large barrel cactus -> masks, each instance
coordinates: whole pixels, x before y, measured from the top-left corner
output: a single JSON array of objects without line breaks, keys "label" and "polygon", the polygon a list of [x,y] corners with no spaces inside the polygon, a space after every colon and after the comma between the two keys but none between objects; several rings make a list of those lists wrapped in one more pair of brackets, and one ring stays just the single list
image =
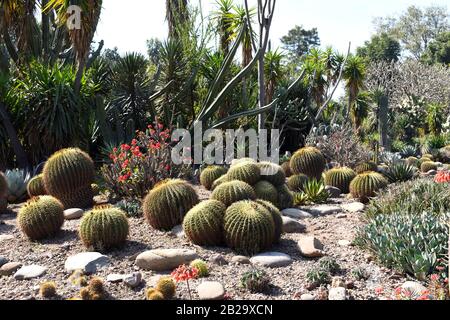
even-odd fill
[{"label": "large barrel cactus", "polygon": [[280,210],[271,203],[263,200],[257,200],[256,202],[261,205],[266,209],[268,210],[272,217],[274,222],[275,230],[275,235],[274,242],[277,243],[281,240],[281,238],[283,231],[283,221],[282,216]]},{"label": "large barrel cactus", "polygon": [[229,173],[228,171],[227,176],[230,181],[235,180],[241,181],[246,183],[250,185],[254,185],[256,183],[260,180],[261,176],[260,170],[257,164],[245,162],[230,168]]},{"label": "large barrel cactus", "polygon": [[269,182],[267,181],[261,181],[256,184],[253,187],[255,191],[257,198],[263,200],[267,201],[275,205],[279,204],[278,203],[278,191],[276,187]]},{"label": "large barrel cactus", "polygon": [[219,201],[226,205],[227,207],[231,205],[236,202],[244,200],[256,200],[256,195],[253,188],[248,184],[244,182],[240,181],[230,181],[220,185],[214,190],[212,194],[211,199]]},{"label": "large barrel cactus", "polygon": [[285,175],[287,178],[291,176],[292,175],[292,171],[290,167],[290,162],[288,161],[286,162],[284,162],[281,166],[285,174]]},{"label": "large barrel cactus", "polygon": [[324,172],[326,164],[325,158],[321,152],[317,148],[311,147],[305,147],[296,152],[291,159],[290,164],[291,169],[294,175],[305,174],[310,178],[314,178],[320,180],[323,172]]},{"label": "large barrel cactus", "polygon": [[356,177],[356,173],[351,169],[346,167],[336,168],[330,170],[325,173],[324,181],[326,185],[335,187],[341,190],[342,193],[347,194],[350,192],[350,184],[352,180]]},{"label": "large barrel cactus", "polygon": [[189,211],[185,217],[183,223],[183,228],[187,237],[189,238],[192,243],[202,246],[218,246],[222,244],[223,240],[223,219],[225,214],[226,208],[222,202],[214,200],[209,200],[200,203]]},{"label": "large barrel cactus", "polygon": [[222,176],[221,177],[214,181],[211,187],[211,191],[213,191],[220,185],[224,183],[229,181],[228,177],[226,174]]},{"label": "large barrel cactus", "polygon": [[79,233],[81,239],[86,248],[102,251],[108,250],[112,248],[117,248],[121,246],[125,243],[129,233],[129,224],[125,213],[120,209],[110,206],[98,206],[84,215],[80,224]]},{"label": "large barrel cactus", "polygon": [[33,198],[26,203],[19,211],[17,219],[18,224],[23,233],[31,240],[39,240],[53,237],[59,232],[64,222],[64,208],[61,202],[56,198],[49,196],[39,196]]},{"label": "large barrel cactus", "polygon": [[45,195],[47,194],[44,183],[42,174],[36,176],[30,180],[27,186],[27,191],[30,198],[34,197],[35,196]]},{"label": "large barrel cactus", "polygon": [[282,167],[276,164],[268,162],[262,162],[258,164],[261,174],[261,179],[269,182],[273,185],[277,187],[282,185],[286,183],[286,176]]},{"label": "large barrel cactus", "polygon": [[296,192],[302,192],[305,184],[309,181],[309,177],[304,174],[299,174],[297,175],[293,175],[290,177],[289,178],[287,182],[287,185],[291,191]]},{"label": "large barrel cactus", "polygon": [[426,161],[421,164],[421,172],[423,173],[427,173],[433,170],[437,170],[438,168],[437,164],[434,162],[430,161]]},{"label": "large barrel cactus", "polygon": [[189,210],[199,203],[199,199],[197,194],[193,187],[185,181],[177,179],[173,180],[169,180],[159,183],[146,197],[144,201],[143,208],[144,214],[149,224],[154,228],[160,230],[169,231],[174,227],[182,223],[185,216]]},{"label": "large barrel cactus", "polygon": [[93,202],[93,194],[91,185],[94,179],[95,171],[94,163],[88,154],[79,149],[73,148],[60,150],[49,158],[44,167],[43,176],[45,188],[49,195],[54,196],[62,202],[65,208],[87,208],[91,206]]},{"label": "large barrel cactus", "polygon": [[201,185],[205,187],[207,190],[211,190],[214,182],[218,179],[225,175],[227,171],[224,167],[218,166],[210,166],[201,171],[200,180]]},{"label": "large barrel cactus", "polygon": [[239,253],[246,255],[254,255],[270,248],[275,240],[275,225],[272,217],[268,210],[258,203],[251,201],[242,201],[234,204],[227,209],[224,219],[224,235],[227,245]]},{"label": "large barrel cactus", "polygon": [[357,174],[360,174],[366,172],[377,172],[378,170],[378,166],[375,162],[369,161],[367,162],[363,162],[356,166],[355,170]]},{"label": "large barrel cactus", "polygon": [[374,172],[364,172],[364,173],[357,175],[353,180],[350,185],[350,191],[353,197],[360,199],[361,202],[366,203],[371,199],[369,198],[375,197],[378,191],[384,188],[388,185],[388,182],[384,176],[378,173]]},{"label": "large barrel cactus", "polygon": [[278,207],[281,211],[282,210],[294,207],[294,198],[293,194],[286,185],[284,185],[279,188],[278,195]]}]

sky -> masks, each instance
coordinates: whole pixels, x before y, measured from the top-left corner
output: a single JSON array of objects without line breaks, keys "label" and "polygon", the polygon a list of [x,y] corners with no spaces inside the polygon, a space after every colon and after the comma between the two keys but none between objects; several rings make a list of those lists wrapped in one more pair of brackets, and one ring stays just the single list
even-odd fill
[{"label": "sky", "polygon": [[[431,5],[447,5],[449,0],[310,0],[278,0],[271,33],[272,48],[276,48],[281,45],[280,38],[296,25],[302,25],[308,29],[317,27],[323,47],[330,45],[341,52],[346,52],[350,40],[354,49],[363,44],[374,32],[372,22],[374,17],[394,15],[401,13],[410,5],[425,7]],[[105,48],[118,48],[120,53],[135,51],[146,54],[146,40],[152,38],[164,39],[167,34],[167,25],[165,21],[165,0],[129,0],[125,1],[109,0],[104,0],[101,18],[95,40],[105,40]],[[214,10],[215,0],[190,0],[191,4],[201,2],[205,15]],[[243,0],[235,0],[236,4],[243,3]],[[257,2],[254,0],[249,0],[250,5]]]}]

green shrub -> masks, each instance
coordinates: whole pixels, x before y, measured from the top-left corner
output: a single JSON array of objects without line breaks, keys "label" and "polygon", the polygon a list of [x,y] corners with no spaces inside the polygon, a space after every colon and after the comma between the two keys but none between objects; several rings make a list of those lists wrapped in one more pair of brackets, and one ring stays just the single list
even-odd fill
[{"label": "green shrub", "polygon": [[331,283],[331,277],[329,271],[322,268],[316,268],[309,271],[306,276],[307,279],[310,284],[316,286],[320,286],[325,285]]},{"label": "green shrub", "polygon": [[253,293],[263,293],[267,291],[269,287],[270,283],[270,279],[268,275],[265,271],[261,270],[254,269],[243,274],[240,280],[240,284],[242,288],[247,290]]},{"label": "green shrub", "polygon": [[294,202],[297,204],[300,202],[301,197],[303,204],[321,204],[326,203],[330,196],[329,192],[326,189],[326,187],[323,181],[319,181],[312,179],[307,182],[304,186],[303,191],[299,194],[295,194]]}]

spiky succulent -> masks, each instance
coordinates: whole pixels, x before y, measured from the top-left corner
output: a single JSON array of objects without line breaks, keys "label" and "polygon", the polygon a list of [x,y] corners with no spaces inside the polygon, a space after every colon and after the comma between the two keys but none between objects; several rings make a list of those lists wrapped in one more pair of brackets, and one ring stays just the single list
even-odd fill
[{"label": "spiky succulent", "polygon": [[198,195],[192,186],[185,181],[177,179],[175,180],[167,180],[157,185],[147,196],[144,201],[143,208],[144,214],[149,224],[154,228],[160,230],[169,231],[176,226],[182,223],[185,216],[189,210],[199,203]]},{"label": "spiky succulent", "polygon": [[206,262],[200,259],[199,259],[192,261],[190,264],[190,266],[198,270],[198,277],[201,278],[207,277],[209,275],[208,266]]},{"label": "spiky succulent", "polygon": [[92,248],[96,250],[103,251],[122,246],[125,242],[129,233],[129,224],[125,212],[117,208],[110,206],[99,206],[84,215],[79,228],[79,235],[84,245],[88,248]]},{"label": "spiky succulent", "polygon": [[281,240],[281,238],[283,231],[283,221],[282,216],[280,210],[271,203],[263,200],[257,200],[256,202],[268,210],[268,211],[271,215],[273,219],[275,227],[275,238],[274,242],[277,243]]},{"label": "spiky succulent", "polygon": [[260,169],[257,164],[245,162],[232,167],[231,167],[227,175],[230,181],[235,180],[242,181],[249,184],[249,185],[253,185],[259,181],[261,177]]},{"label": "spiky succulent", "polygon": [[146,299],[149,300],[155,300],[153,301],[161,300],[165,300],[164,297],[164,295],[159,291],[153,288],[151,288],[147,290],[146,295]]},{"label": "spiky succulent", "polygon": [[31,174],[27,170],[19,169],[12,170],[8,170],[5,172],[5,176],[8,186],[7,199],[10,203],[14,203],[22,201],[26,198],[27,190],[27,184],[31,178]]},{"label": "spiky succulent", "polygon": [[275,205],[277,205],[278,201],[278,191],[276,187],[269,182],[267,181],[261,181],[256,184],[253,187],[255,191],[257,198],[260,199],[268,201]]},{"label": "spiky succulent", "polygon": [[435,162],[429,161],[425,162],[424,161],[421,165],[421,172],[423,173],[427,173],[433,170],[437,170],[438,168],[438,167]]},{"label": "spiky succulent", "polygon": [[309,178],[309,177],[303,174],[298,174],[296,175],[292,175],[292,176],[288,178],[287,185],[291,191],[296,192],[302,192],[305,184],[308,182]]},{"label": "spiky succulent", "polygon": [[366,172],[377,172],[378,168],[378,166],[375,162],[369,161],[368,162],[364,162],[359,164],[355,169],[356,173],[359,174]]},{"label": "spiky succulent", "polygon": [[60,230],[64,222],[64,209],[62,203],[56,198],[49,196],[38,196],[40,197],[35,197],[28,201],[19,211],[17,219],[21,230],[26,236],[32,240],[40,240],[45,238],[49,238],[57,234]]},{"label": "spiky succulent", "polygon": [[417,155],[417,148],[413,146],[407,146],[403,148],[400,153],[403,158],[414,157]]},{"label": "spiky succulent", "polygon": [[304,174],[311,178],[320,179],[325,168],[326,164],[325,158],[321,152],[317,148],[311,147],[306,147],[297,151],[292,157],[290,162],[290,166],[293,174]]},{"label": "spiky succulent", "polygon": [[205,187],[207,190],[211,190],[214,182],[218,179],[225,175],[227,171],[224,167],[218,166],[210,166],[201,171],[200,180],[201,185]]},{"label": "spiky succulent", "polygon": [[294,199],[293,194],[286,185],[284,185],[279,188],[278,195],[278,207],[281,211],[282,210],[294,207]]},{"label": "spiky succulent", "polygon": [[230,181],[220,185],[214,190],[212,194],[211,199],[219,201],[223,203],[227,207],[231,205],[236,202],[243,200],[256,200],[256,195],[253,188],[248,184],[244,182],[240,181]]},{"label": "spiky succulent", "polygon": [[227,245],[238,252],[247,255],[253,255],[258,253],[271,247],[275,239],[275,226],[271,213],[261,205],[252,201],[240,201],[230,206],[227,210],[224,219],[224,234]]},{"label": "spiky succulent", "polygon": [[261,270],[254,269],[243,274],[240,280],[240,284],[242,288],[247,290],[253,293],[263,293],[269,288],[270,282],[270,278],[265,271]]},{"label": "spiky succulent", "polygon": [[311,179],[305,184],[303,193],[307,196],[307,199],[308,203],[313,204],[321,204],[326,203],[326,201],[330,198],[330,194],[329,193],[326,189],[326,187],[322,180],[319,181],[315,179]]},{"label": "spiky succulent", "polygon": [[358,175],[352,182],[350,186],[350,192],[354,198],[359,198],[362,202],[366,203],[371,199],[369,198],[375,197],[378,191],[384,188],[388,185],[388,182],[384,176],[378,173],[369,171]]},{"label": "spiky succulent", "polygon": [[403,163],[399,162],[390,166],[387,170],[385,170],[383,174],[387,178],[390,183],[405,182],[410,180],[413,179],[416,174],[417,170],[418,169],[405,163]]},{"label": "spiky succulent", "polygon": [[61,201],[65,208],[87,208],[91,206],[93,201],[93,194],[91,185],[94,179],[95,171],[94,163],[88,154],[79,149],[73,148],[60,150],[49,158],[44,167],[43,176],[45,188],[49,194],[55,197]]},{"label": "spiky succulent", "polygon": [[284,172],[286,177],[290,177],[292,175],[292,171],[290,167],[290,162],[288,161],[286,162],[284,162],[281,166]]},{"label": "spiky succulent", "polygon": [[342,193],[347,194],[351,191],[349,190],[351,181],[356,177],[355,171],[347,167],[343,167],[341,168],[335,168],[330,170],[325,173],[324,177],[324,181],[326,185],[335,187],[341,190]]},{"label": "spiky succulent", "polygon": [[261,179],[269,182],[276,187],[280,186],[286,183],[286,176],[282,167],[276,164],[269,162],[262,162],[258,164],[261,174]]},{"label": "spiky succulent", "polygon": [[188,212],[183,221],[183,228],[186,235],[192,243],[202,246],[219,246],[223,241],[223,218],[227,207],[222,202],[215,200],[208,200],[198,204]]},{"label": "spiky succulent", "polygon": [[168,299],[167,300],[171,299],[175,296],[176,290],[176,285],[174,281],[171,277],[161,277],[157,283],[156,288],[157,292],[158,291],[163,295],[164,299]]},{"label": "spiky succulent", "polygon": [[28,195],[31,197],[43,195],[46,195],[47,193],[45,189],[43,178],[42,174],[36,176],[30,180],[27,186]]},{"label": "spiky succulent", "polygon": [[39,293],[42,298],[47,299],[54,297],[55,297],[57,292],[56,285],[54,282],[45,282],[41,284],[39,289]]},{"label": "spiky succulent", "polygon": [[211,187],[211,191],[213,191],[220,185],[224,183],[229,181],[228,177],[226,174],[214,181]]}]

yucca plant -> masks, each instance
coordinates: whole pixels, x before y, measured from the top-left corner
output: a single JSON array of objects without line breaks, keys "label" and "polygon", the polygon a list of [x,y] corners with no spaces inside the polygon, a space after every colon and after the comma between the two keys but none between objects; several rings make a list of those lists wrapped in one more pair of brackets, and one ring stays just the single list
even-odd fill
[{"label": "yucca plant", "polygon": [[314,204],[323,204],[330,198],[330,194],[326,189],[325,183],[321,180],[311,179],[304,184],[303,192],[294,195],[294,201],[297,205]]},{"label": "yucca plant", "polygon": [[387,178],[390,183],[405,182],[413,179],[417,172],[417,168],[414,167],[406,163],[399,162],[390,166],[384,173],[384,174]]}]

